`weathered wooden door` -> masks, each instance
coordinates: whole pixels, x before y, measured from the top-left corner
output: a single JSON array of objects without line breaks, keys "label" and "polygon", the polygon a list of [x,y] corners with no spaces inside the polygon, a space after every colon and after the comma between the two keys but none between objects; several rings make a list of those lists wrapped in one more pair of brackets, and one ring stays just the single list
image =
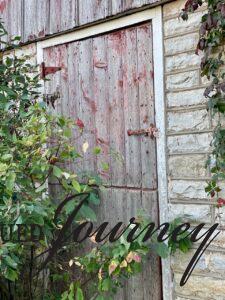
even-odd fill
[{"label": "weathered wooden door", "polygon": [[[131,136],[127,135],[127,130],[145,129],[149,127],[150,123],[154,123],[153,57],[152,52],[152,27],[151,22],[145,23],[98,36],[53,47],[44,50],[44,59],[46,66],[61,66],[62,70],[48,77],[52,80],[46,83],[46,93],[53,93],[58,89],[61,95],[60,99],[55,103],[57,111],[76,119],[80,119],[84,122],[85,128],[82,139],[92,146],[99,143],[104,149],[102,155],[98,158],[85,161],[80,168],[102,171],[101,161],[109,163],[110,168],[109,177],[105,178],[106,192],[102,195],[101,218],[113,224],[119,221],[127,222],[132,217],[137,215],[139,209],[144,208],[149,214],[154,222],[158,222],[157,172],[156,165],[156,141],[147,136]],[[149,256],[148,262],[145,266],[143,273],[139,276],[130,280],[124,289],[119,292],[117,299],[122,300],[158,300],[162,298],[161,291],[160,260],[154,256]]]}]

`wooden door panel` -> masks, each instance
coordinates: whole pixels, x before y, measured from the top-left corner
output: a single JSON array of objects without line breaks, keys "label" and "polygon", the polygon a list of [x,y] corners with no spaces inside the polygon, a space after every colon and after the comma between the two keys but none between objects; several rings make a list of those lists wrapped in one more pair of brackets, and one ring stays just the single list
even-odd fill
[{"label": "wooden door panel", "polygon": [[[91,150],[87,151],[85,162],[70,167],[76,171],[101,171],[101,161],[109,162],[110,168],[109,176],[104,178],[106,190],[101,196],[102,200],[101,209],[98,213],[98,222],[109,221],[112,226],[118,221],[129,222],[130,217],[136,217],[139,209],[145,209],[151,217],[152,221],[158,222],[157,172],[156,167],[156,141],[147,136],[128,136],[127,131],[143,128],[147,129],[151,123],[155,124],[153,76],[152,35],[151,22],[123,29],[110,33],[67,44],[45,49],[44,56],[46,65],[61,66],[62,71],[49,75],[50,81],[45,83],[46,93],[53,93],[58,89],[62,97],[56,102],[56,111],[71,117],[75,120],[79,118],[85,123],[85,129],[80,144],[88,140],[91,149],[96,145],[101,145],[103,149],[102,155],[91,160],[92,155]],[[130,280],[123,289],[119,291],[116,299],[123,300],[157,300],[161,299],[160,260],[153,255],[149,255],[148,262],[145,266],[142,274]],[[74,132],[74,143],[77,144],[76,137]]]}]

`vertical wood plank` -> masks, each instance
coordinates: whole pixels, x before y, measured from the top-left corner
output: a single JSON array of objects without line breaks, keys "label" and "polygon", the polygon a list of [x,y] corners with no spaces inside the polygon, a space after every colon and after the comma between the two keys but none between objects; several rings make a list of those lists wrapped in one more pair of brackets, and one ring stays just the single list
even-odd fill
[{"label": "vertical wood plank", "polygon": [[32,0],[24,0],[24,41],[33,40],[37,38],[37,11],[36,2],[38,1]]},{"label": "vertical wood plank", "polygon": [[[49,81],[45,81],[45,92],[48,94],[52,94],[58,89],[60,93],[60,98],[61,96],[61,76],[60,71],[53,74],[49,74],[48,77]],[[60,57],[60,53],[58,49],[58,47],[49,47],[51,48],[46,48],[44,51],[44,62],[48,65],[56,65],[60,66],[61,59]],[[55,108],[54,110],[51,106],[50,108],[52,112],[56,114],[61,113],[61,98],[56,100],[55,104]]]},{"label": "vertical wood plank", "polygon": [[[144,299],[148,299],[161,300],[162,298],[161,280],[160,267],[160,259],[155,253],[151,253],[147,256],[147,260],[144,265],[142,275],[142,280],[144,296],[143,300]],[[146,191],[142,191],[142,207],[149,217],[150,221],[155,222],[156,226],[159,224],[158,211],[158,198],[157,191],[152,192]]]},{"label": "vertical wood plank", "polygon": [[119,0],[115,1],[116,0],[111,0],[112,14],[113,15],[117,14],[121,12],[122,12],[123,8],[123,0]]},{"label": "vertical wood plank", "polygon": [[61,28],[61,8],[62,10],[61,4],[61,0],[50,0],[50,16],[49,34],[51,34],[59,32]]},{"label": "vertical wood plank", "polygon": [[[152,32],[151,23],[147,23],[137,27],[137,41],[138,63],[138,75],[140,107],[140,124],[141,128],[148,128],[151,123],[155,124],[154,99],[154,92],[153,65],[152,42]],[[156,145],[155,139],[150,139],[150,137],[142,136],[140,144],[141,146],[142,174],[142,187],[147,188],[155,189],[157,186],[156,154]]]},{"label": "vertical wood plank", "polygon": [[86,153],[84,153],[84,171],[94,171],[95,169],[96,161],[93,157],[93,153],[92,151],[95,145],[95,116],[97,108],[96,103],[94,96],[93,89],[93,39],[88,39],[80,42],[80,46],[79,77],[80,81],[79,83],[79,87],[81,91],[80,106],[81,104],[81,118],[84,122],[85,128],[83,135],[83,142],[86,142],[90,145]]},{"label": "vertical wood plank", "polygon": [[141,187],[141,149],[140,136],[128,136],[127,131],[130,130],[136,130],[140,128],[139,111],[139,95],[138,91],[137,60],[137,39],[136,28],[132,27],[125,30],[124,31],[125,40],[124,38],[122,57],[123,57],[123,81],[124,109],[125,129],[124,127],[125,146],[126,168],[126,172],[127,186],[136,187]]},{"label": "vertical wood plank", "polygon": [[[79,82],[79,52],[80,42],[75,42],[68,45],[68,84],[69,88],[68,103],[68,111],[70,112],[70,116],[75,122],[79,117],[81,120],[79,101],[80,101],[80,97],[81,91],[79,87],[80,86]],[[80,133],[78,128],[77,128],[73,131],[72,138],[73,142],[73,146],[75,146],[77,151],[82,154],[82,147],[79,136],[80,136]],[[80,160],[80,162],[75,165],[72,163],[70,167],[73,172],[78,173],[80,173],[83,169],[83,165]]]},{"label": "vertical wood plank", "polygon": [[48,0],[40,0],[36,1],[36,30],[38,38],[41,38],[45,36],[49,33],[49,16],[51,16],[50,11],[50,1]]},{"label": "vertical wood plank", "polygon": [[[15,17],[15,13],[20,15],[21,21],[18,23],[13,19],[13,23],[16,29],[16,30],[20,30],[20,33],[23,37],[23,42],[31,41],[41,37],[45,36],[47,32],[48,19],[49,15],[49,0],[38,0],[40,1],[32,0],[24,0],[23,2],[21,1],[16,1],[12,2],[10,10],[14,19]],[[11,28],[10,32],[13,34],[13,29]],[[23,8],[22,6],[23,3]]]},{"label": "vertical wood plank", "polygon": [[61,0],[61,25],[60,29],[61,31],[70,29],[74,28],[77,24],[77,0]]},{"label": "vertical wood plank", "polygon": [[94,1],[95,6],[94,7],[94,20],[97,20],[102,19],[109,15],[110,11],[108,10],[110,10],[109,5],[109,1],[107,0],[96,0],[98,1]]},{"label": "vertical wood plank", "polygon": [[110,158],[109,135],[109,113],[108,76],[108,65],[109,63],[107,59],[107,37],[103,36],[93,38],[93,53],[94,75],[94,82],[93,80],[94,88],[94,97],[96,100],[96,113],[95,117],[96,129],[96,140],[97,144],[102,150],[101,154],[97,156],[97,170],[102,176],[102,178],[106,184],[109,183],[110,176],[110,172],[104,172],[102,165],[103,162],[109,164],[110,164]]},{"label": "vertical wood plank", "polygon": [[79,9],[79,25],[82,25],[93,21],[94,19],[94,9],[95,5],[94,2],[96,1],[88,0],[78,0],[79,4],[78,3]]},{"label": "vertical wood plank", "polygon": [[153,1],[149,0],[125,0],[124,3],[123,10],[128,10],[134,8],[138,8],[143,6],[148,3],[150,3]]},{"label": "vertical wood plank", "polygon": [[22,0],[12,0],[8,2],[9,10],[9,15],[8,13],[9,21],[9,38],[11,38],[17,36],[22,36],[22,31],[23,25],[22,27],[23,22],[22,17],[22,11],[23,9],[22,4]]},{"label": "vertical wood plank", "polygon": [[108,65],[109,87],[109,104],[110,116],[109,114],[110,130],[109,134],[110,140],[110,146],[114,152],[118,153],[122,158],[122,162],[117,161],[111,157],[111,163],[110,167],[111,171],[112,181],[111,180],[112,185],[124,185],[126,181],[125,168],[124,158],[125,156],[124,126],[123,97],[123,88],[122,84],[123,79],[122,58],[122,45],[124,37],[124,31],[119,31],[108,35],[108,43],[107,47],[108,51]]}]

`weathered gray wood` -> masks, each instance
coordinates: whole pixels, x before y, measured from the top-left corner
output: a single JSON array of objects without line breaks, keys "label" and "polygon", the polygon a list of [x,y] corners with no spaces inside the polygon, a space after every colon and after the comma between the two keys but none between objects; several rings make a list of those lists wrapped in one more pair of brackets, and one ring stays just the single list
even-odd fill
[{"label": "weathered gray wood", "polygon": [[78,0],[79,12],[79,24],[82,25],[82,24],[86,24],[93,21],[94,19],[94,10],[95,4],[94,6],[94,1],[90,0]]},{"label": "weathered gray wood", "polygon": [[68,30],[69,29],[73,28],[78,24],[77,13],[77,2],[73,0],[61,0],[61,24],[60,31]]},{"label": "weathered gray wood", "polygon": [[[90,148],[84,155],[84,160],[80,165],[74,164],[72,167],[75,172],[79,170],[88,171],[96,170],[100,171],[102,160],[109,162],[111,178],[107,182],[107,189],[101,196],[101,206],[98,212],[98,222],[109,221],[111,227],[120,221],[128,223],[131,217],[137,217],[139,209],[145,209],[150,216],[152,221],[158,223],[158,206],[156,170],[155,141],[148,137],[132,136],[127,135],[127,129],[149,128],[150,122],[154,123],[154,101],[152,47],[152,35],[151,22],[99,36],[55,47],[45,50],[45,60],[49,65],[62,66],[61,71],[49,76],[53,82],[46,82],[46,91],[53,93],[58,86],[62,95],[60,101],[56,102],[58,112],[75,119],[80,118],[85,124],[83,137],[77,141],[74,135],[74,144],[82,146],[83,142],[88,142]],[[160,260],[154,255],[150,255],[142,273],[128,281],[115,298],[119,300],[156,300],[161,300]],[[103,153],[97,160],[93,160],[92,149],[99,141],[103,149]],[[112,150],[124,158],[123,162],[118,162],[112,154]],[[86,249],[90,249],[90,243],[87,243]]]},{"label": "weathered gray wood", "polygon": [[1,0],[0,5],[0,14],[5,22],[10,35],[20,35],[24,37],[24,42],[31,41],[47,35],[65,31],[81,25],[87,24],[96,21],[124,12],[128,11],[131,9],[141,7],[146,4],[151,4],[160,0],[23,0]]},{"label": "weathered gray wood", "polygon": [[[143,269],[142,278],[142,283],[144,294],[144,298],[142,299],[149,299],[160,300],[162,299],[161,284],[161,278],[159,270],[160,270],[160,260],[158,256],[153,253],[150,253],[147,258],[147,260]],[[142,194],[142,207],[143,209],[149,217],[152,222],[155,222],[156,225],[159,224],[158,211],[158,196],[156,191],[152,192],[147,192],[143,191]]]},{"label": "weathered gray wood", "polygon": [[[154,91],[153,82],[154,84],[153,75],[153,65],[152,42],[152,32],[151,23],[147,23],[137,27],[137,40],[138,62],[138,76],[139,92],[140,120],[140,128],[148,128],[151,123],[155,124],[154,109]],[[157,185],[156,156],[156,148],[155,139],[151,139],[142,135],[141,142],[142,175],[142,186],[145,188],[149,188],[154,189]]]},{"label": "weathered gray wood", "polygon": [[97,171],[100,172],[105,183],[109,183],[110,176],[110,172],[104,172],[102,165],[102,161],[110,165],[110,147],[109,142],[110,138],[109,133],[109,110],[108,81],[108,65],[109,63],[107,57],[107,37],[101,36],[97,37],[93,40],[93,61],[94,67],[93,71],[94,79],[93,77],[94,91],[94,96],[96,103],[96,112],[95,116],[96,132],[96,140],[97,144],[102,150],[101,154],[97,156]]},{"label": "weathered gray wood", "polygon": [[118,13],[122,12],[123,8],[123,0],[119,0],[115,1],[111,0],[112,10],[112,15],[118,14]]},{"label": "weathered gray wood", "polygon": [[111,159],[111,166],[112,185],[125,185],[126,180],[125,167],[125,148],[124,125],[124,114],[123,109],[124,105],[123,100],[123,89],[122,82],[123,78],[122,55],[122,44],[124,32],[123,31],[119,31],[109,35],[108,38],[107,50],[108,54],[108,69],[109,83],[108,87],[109,91],[109,110],[110,130],[109,134],[110,140],[110,146],[114,152],[118,153],[121,158],[121,162]]},{"label": "weathered gray wood", "polygon": [[96,103],[93,90],[93,56],[92,52],[93,46],[93,39],[88,39],[80,42],[80,47],[79,74],[81,94],[80,102],[81,108],[81,114],[82,114],[81,118],[85,125],[85,129],[83,135],[83,143],[88,143],[89,146],[86,152],[87,153],[83,153],[84,157],[84,170],[88,170],[94,172],[96,164],[96,160],[93,154],[93,149],[95,145],[95,115],[97,107],[96,108]]},{"label": "weathered gray wood", "polygon": [[30,40],[34,40],[37,36],[37,22],[38,18],[36,18],[37,9],[36,8],[36,1],[34,0],[24,0],[24,31],[23,35],[24,37],[24,41]]},{"label": "weathered gray wood", "polygon": [[[80,44],[81,43],[77,42],[76,43],[72,43],[68,45],[68,84],[69,88],[68,101],[68,109],[70,116],[74,121],[74,122],[79,118],[81,118],[79,106],[79,102],[81,91],[81,90],[77,88],[79,85],[79,48]],[[80,132],[78,128],[77,128],[73,131],[72,138],[73,144],[76,148],[76,150],[80,153],[82,153],[82,144],[81,146],[79,135],[80,137]],[[77,165],[71,164],[70,168],[76,173],[80,173],[83,169],[83,165],[81,160]]]},{"label": "weathered gray wood", "polygon": [[3,14],[2,15],[3,21],[5,22],[5,26],[8,32],[8,40],[16,36],[22,36],[22,27],[23,29],[22,22],[22,0],[8,0],[3,2],[1,6],[2,10],[1,10]]},{"label": "weathered gray wood", "polygon": [[128,29],[124,30],[124,38],[122,46],[123,68],[123,84],[124,106],[124,112],[125,126],[124,130],[125,144],[126,172],[127,186],[136,187],[140,187],[141,185],[141,143],[140,144],[141,136],[128,136],[127,131],[130,130],[136,130],[140,128],[139,105],[138,81],[137,74],[137,32],[135,27],[133,27]]},{"label": "weathered gray wood", "polygon": [[61,27],[61,0],[50,0],[50,7],[49,24],[49,33],[51,34],[59,32]]}]

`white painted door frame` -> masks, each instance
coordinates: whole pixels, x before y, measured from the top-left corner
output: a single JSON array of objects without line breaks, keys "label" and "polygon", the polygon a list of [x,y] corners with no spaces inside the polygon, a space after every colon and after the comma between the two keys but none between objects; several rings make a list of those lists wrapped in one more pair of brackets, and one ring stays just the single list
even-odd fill
[{"label": "white painted door frame", "polygon": [[[163,46],[162,13],[162,9],[159,5],[158,7],[131,14],[131,15],[121,17],[95,25],[91,25],[88,27],[74,30],[73,32],[67,33],[38,42],[37,43],[37,63],[40,64],[44,61],[44,49],[50,47],[79,40],[97,35],[102,34],[146,21],[151,21],[153,28],[153,51],[154,73],[154,84],[155,106],[155,112],[156,126],[159,130],[159,136],[157,139],[157,161],[158,183],[159,214],[160,218],[160,223],[168,222],[168,206],[166,160],[166,143],[165,120],[164,82]],[[163,296],[164,300],[172,300],[172,281],[170,267],[170,259],[162,260],[162,276]]]}]

